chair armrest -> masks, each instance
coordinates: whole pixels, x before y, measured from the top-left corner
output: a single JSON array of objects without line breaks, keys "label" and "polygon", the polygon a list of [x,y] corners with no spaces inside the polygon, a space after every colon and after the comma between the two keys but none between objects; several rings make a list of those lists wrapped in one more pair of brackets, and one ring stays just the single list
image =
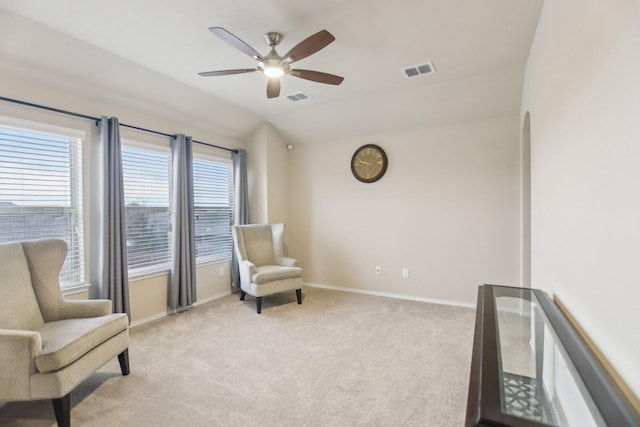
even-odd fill
[{"label": "chair armrest", "polygon": [[60,314],[60,319],[83,318],[97,317],[110,314],[112,313],[112,301],[105,299],[97,299],[95,300],[64,300]]},{"label": "chair armrest", "polygon": [[296,267],[297,265],[298,260],[293,258],[287,257],[277,257],[275,261],[277,265],[288,267]]},{"label": "chair armrest", "polygon": [[36,372],[35,363],[35,357],[42,349],[42,344],[40,334],[34,331],[14,330],[0,329],[0,400],[19,400],[30,399],[30,377],[32,373]]},{"label": "chair armrest", "polygon": [[255,265],[251,262],[247,260],[239,261],[239,270],[240,274],[241,284],[247,284],[247,285],[251,283],[251,278],[256,271]]}]

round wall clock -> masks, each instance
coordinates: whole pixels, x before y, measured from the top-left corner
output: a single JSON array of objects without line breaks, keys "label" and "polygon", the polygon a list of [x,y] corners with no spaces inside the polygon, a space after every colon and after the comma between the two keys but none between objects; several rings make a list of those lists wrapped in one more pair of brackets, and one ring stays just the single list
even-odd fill
[{"label": "round wall clock", "polygon": [[386,172],[388,161],[386,154],[382,148],[373,144],[367,144],[357,149],[353,155],[351,161],[351,170],[356,179],[365,183],[371,183],[379,180]]}]

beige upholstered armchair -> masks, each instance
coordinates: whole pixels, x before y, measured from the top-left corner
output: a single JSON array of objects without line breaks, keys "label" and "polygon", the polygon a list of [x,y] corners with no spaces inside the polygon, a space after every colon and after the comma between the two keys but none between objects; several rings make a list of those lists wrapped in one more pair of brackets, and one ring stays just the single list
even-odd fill
[{"label": "beige upholstered armchair", "polygon": [[237,225],[233,227],[233,235],[239,266],[241,286],[240,300],[244,300],[246,293],[256,297],[257,313],[261,313],[262,300],[263,296],[290,290],[296,290],[297,301],[300,305],[302,301],[301,289],[302,285],[302,269],[297,266],[297,260],[285,256],[284,250],[285,224],[268,224],[264,225]]},{"label": "beige upholstered armchair", "polygon": [[67,244],[62,240],[54,239],[0,244],[0,401],[15,401],[52,399],[58,426],[70,426],[70,392],[100,367],[117,355],[123,376],[129,374],[128,348],[129,344],[128,318],[126,314],[111,314],[111,300],[97,300],[73,301],[64,299],[59,284],[59,276],[67,254]]}]

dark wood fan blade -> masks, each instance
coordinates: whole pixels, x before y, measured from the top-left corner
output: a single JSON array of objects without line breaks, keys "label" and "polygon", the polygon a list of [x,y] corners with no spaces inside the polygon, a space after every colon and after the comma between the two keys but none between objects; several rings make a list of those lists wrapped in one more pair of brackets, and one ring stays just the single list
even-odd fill
[{"label": "dark wood fan blade", "polygon": [[275,98],[279,96],[281,86],[280,79],[276,78],[272,79],[269,79],[267,87],[267,97],[270,98]]},{"label": "dark wood fan blade", "polygon": [[229,75],[246,73],[258,71],[255,68],[253,69],[238,69],[226,70],[214,71],[204,72],[198,73],[199,75],[204,77],[215,76]]},{"label": "dark wood fan blade", "polygon": [[287,54],[282,57],[285,61],[292,62],[298,61],[311,55],[317,52],[335,40],[335,37],[326,30],[322,30],[311,36],[294,46]]},{"label": "dark wood fan blade", "polygon": [[258,52],[243,41],[228,31],[221,27],[212,27],[208,29],[216,35],[239,50],[255,59],[259,60],[263,60],[262,56]]},{"label": "dark wood fan blade", "polygon": [[309,70],[296,69],[294,70],[290,70],[290,75],[304,79],[321,83],[336,85],[341,84],[344,79],[343,77],[327,73]]}]

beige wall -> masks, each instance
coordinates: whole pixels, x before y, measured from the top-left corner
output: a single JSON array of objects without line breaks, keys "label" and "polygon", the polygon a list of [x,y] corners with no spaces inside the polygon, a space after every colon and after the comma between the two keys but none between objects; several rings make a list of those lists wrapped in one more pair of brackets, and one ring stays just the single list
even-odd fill
[{"label": "beige wall", "polygon": [[640,8],[635,0],[568,0],[561,2],[545,2],[527,65],[522,105],[522,118],[529,111],[531,132],[532,228],[532,286],[547,289],[560,299],[626,381],[636,395],[640,397],[640,376],[637,369],[640,356],[638,261],[640,254],[640,228],[637,223],[640,216],[640,128],[638,124],[640,109]]},{"label": "beige wall", "polygon": [[[169,273],[161,273],[150,277],[132,278],[129,284],[131,307],[131,321],[133,326],[167,315]],[[196,304],[200,304],[230,294],[230,262],[225,262],[199,266],[196,271],[197,295],[198,300]],[[71,293],[65,293],[65,299],[89,299],[89,290]]]},{"label": "beige wall", "polygon": [[267,184],[268,180],[267,165],[267,126],[265,122],[255,130],[250,137],[247,144],[247,168],[249,215],[249,223],[267,223],[268,212],[267,201]]},{"label": "beige wall", "polygon": [[271,124],[264,122],[252,133],[247,146],[247,151],[249,206],[249,223],[271,223],[288,222],[288,208],[289,150],[287,150],[287,143]]},{"label": "beige wall", "polygon": [[287,143],[269,123],[268,128],[268,135],[267,156],[269,176],[267,185],[268,197],[268,223],[287,223],[289,218],[289,169],[290,153],[287,149]]},{"label": "beige wall", "polygon": [[[131,322],[135,324],[167,315],[169,273],[164,273],[142,278],[131,278],[130,283],[131,313]],[[196,271],[197,297],[197,305],[219,297],[230,294],[230,262],[224,262],[198,266]]]},{"label": "beige wall", "polygon": [[[434,129],[388,134],[308,145],[300,144],[291,152],[289,188],[289,245],[292,256],[299,258],[304,271],[304,282],[474,305],[478,286],[484,283],[520,285],[519,241],[520,237],[519,130],[517,116]],[[355,149],[366,143],[376,143],[384,148],[389,158],[387,174],[377,183],[363,184],[351,175],[350,160]],[[409,278],[402,278],[402,268],[409,268]],[[382,267],[382,275],[374,274],[377,265]]]}]

